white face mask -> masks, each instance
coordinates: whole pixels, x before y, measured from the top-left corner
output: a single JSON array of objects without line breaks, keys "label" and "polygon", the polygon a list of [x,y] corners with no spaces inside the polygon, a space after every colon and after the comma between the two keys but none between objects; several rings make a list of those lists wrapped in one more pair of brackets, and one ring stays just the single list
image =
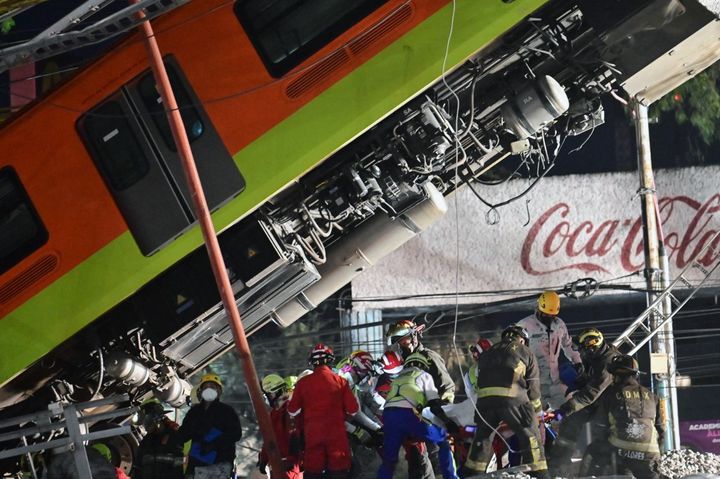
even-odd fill
[{"label": "white face mask", "polygon": [[208,402],[210,402],[215,401],[218,397],[218,393],[215,389],[211,388],[207,388],[202,391],[201,395],[202,399]]}]

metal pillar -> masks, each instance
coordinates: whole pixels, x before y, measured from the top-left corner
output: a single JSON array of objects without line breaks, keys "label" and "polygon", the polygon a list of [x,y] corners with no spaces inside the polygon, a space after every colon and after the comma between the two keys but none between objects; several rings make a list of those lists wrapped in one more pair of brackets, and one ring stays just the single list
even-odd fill
[{"label": "metal pillar", "polygon": [[[638,164],[640,184],[639,190],[642,210],[645,263],[645,275],[649,292],[647,296],[648,307],[656,300],[659,292],[665,289],[660,254],[661,247],[658,235],[659,227],[659,213],[656,208],[655,184],[652,167],[648,117],[648,107],[635,101],[634,106]],[[650,344],[651,372],[654,378],[653,386],[665,412],[666,433],[664,439],[664,450],[675,449],[678,424],[674,421],[672,411],[677,409],[673,403],[675,383],[674,345],[670,348],[666,347],[667,340],[672,337],[672,324],[668,322],[663,333],[653,337]],[[654,313],[649,316],[649,329],[654,329],[663,320]],[[664,313],[669,313],[670,304],[664,305],[669,309]],[[668,348],[673,352],[672,357],[668,353]]]},{"label": "metal pillar", "polygon": [[[164,105],[175,143],[182,162],[183,168],[192,198],[194,208],[208,252],[213,273],[230,325],[243,369],[244,375],[259,426],[270,461],[271,475],[274,479],[282,476],[285,471],[268,410],[266,407],[257,374],[227,271],[219,245],[186,131],[182,119],[162,58],[150,21],[146,20],[140,26],[157,89]],[[140,12],[139,17],[144,19],[144,13]],[[141,0],[130,0],[136,4]]]}]

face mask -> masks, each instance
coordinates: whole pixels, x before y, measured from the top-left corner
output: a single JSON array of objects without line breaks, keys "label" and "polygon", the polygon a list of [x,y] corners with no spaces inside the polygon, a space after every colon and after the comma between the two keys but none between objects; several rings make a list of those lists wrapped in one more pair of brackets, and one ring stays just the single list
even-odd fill
[{"label": "face mask", "polygon": [[207,388],[202,391],[201,395],[202,399],[208,402],[210,402],[215,401],[218,397],[218,393],[215,389],[209,388]]}]

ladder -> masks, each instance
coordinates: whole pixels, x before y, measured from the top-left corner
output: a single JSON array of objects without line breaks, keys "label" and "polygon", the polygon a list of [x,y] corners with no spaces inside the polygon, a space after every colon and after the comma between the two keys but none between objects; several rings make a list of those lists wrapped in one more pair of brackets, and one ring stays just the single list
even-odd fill
[{"label": "ladder", "polygon": [[[720,231],[717,231],[701,250],[692,258],[674,281],[663,291],[657,297],[630,325],[612,344],[617,347],[627,344],[632,348],[627,354],[633,355],[659,332],[693,297],[720,266]],[[690,292],[682,302],[673,295],[673,291],[682,287],[689,288]],[[674,306],[672,313],[666,316],[662,311],[662,305],[666,298],[670,300]],[[698,283],[691,283],[687,276],[693,271],[701,273],[702,277]],[[662,320],[654,327],[644,324],[651,315],[655,315]],[[698,261],[709,253],[714,256],[710,265],[703,265]],[[640,340],[634,340],[630,338],[639,329],[645,336]]]}]

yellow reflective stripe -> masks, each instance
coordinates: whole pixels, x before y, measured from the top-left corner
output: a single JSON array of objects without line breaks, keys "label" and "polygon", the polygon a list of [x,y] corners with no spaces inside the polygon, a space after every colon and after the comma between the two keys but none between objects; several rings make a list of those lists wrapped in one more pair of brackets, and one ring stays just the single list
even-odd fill
[{"label": "yellow reflective stripe", "polygon": [[660,452],[658,444],[654,441],[649,443],[637,443],[623,440],[619,438],[615,437],[609,437],[609,443],[618,448],[641,452],[651,452],[658,453]]},{"label": "yellow reflective stripe", "polygon": [[486,472],[488,466],[487,462],[474,461],[469,458],[467,458],[465,462],[465,467],[474,471]]},{"label": "yellow reflective stripe", "polygon": [[519,388],[514,386],[509,388],[505,387],[490,387],[480,388],[477,390],[477,394],[478,398],[493,396],[510,397],[518,397]]},{"label": "yellow reflective stripe", "polygon": [[541,410],[542,408],[542,403],[540,399],[539,398],[531,402],[534,409],[536,412]]},{"label": "yellow reflective stripe", "polygon": [[529,470],[532,471],[543,471],[548,469],[547,462],[544,460],[540,461],[537,461],[528,465]]}]

